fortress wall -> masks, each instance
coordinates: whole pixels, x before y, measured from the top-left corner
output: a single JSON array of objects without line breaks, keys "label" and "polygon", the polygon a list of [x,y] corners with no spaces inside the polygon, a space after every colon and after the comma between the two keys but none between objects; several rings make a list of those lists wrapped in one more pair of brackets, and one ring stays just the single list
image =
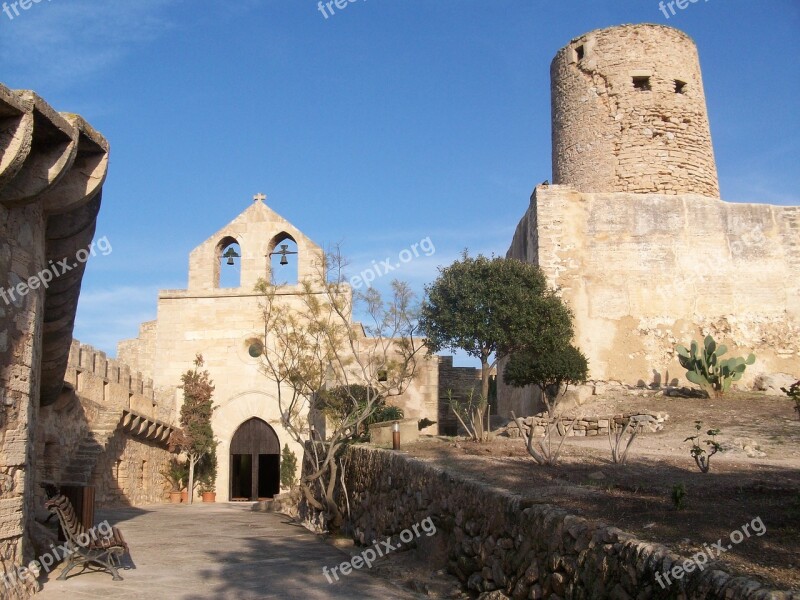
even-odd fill
[{"label": "fortress wall", "polygon": [[[31,463],[29,455],[30,424],[36,421],[36,407],[40,385],[42,319],[44,299],[44,289],[40,288],[9,302],[0,299],[0,588],[9,600],[27,597],[33,586],[19,582],[5,586],[1,578],[6,574],[12,575],[30,554],[22,556],[32,488],[27,484]],[[44,217],[41,205],[35,204],[10,209],[0,204],[0,285],[6,290],[36,274],[45,263]]]},{"label": "fortress wall", "polygon": [[[800,207],[726,203],[716,199],[698,196],[611,194],[583,194],[567,186],[538,186],[527,214],[523,217],[510,249],[509,256],[537,263],[574,312],[577,343],[588,357],[591,379],[618,380],[624,383],[686,381],[674,351],[675,344],[686,344],[709,333],[730,347],[729,355],[757,354],[757,362],[749,368],[741,384],[746,385],[761,373],[787,372],[800,376]],[[537,240],[538,247],[533,252],[530,240]]]},{"label": "fortress wall", "polygon": [[36,473],[35,506],[43,517],[44,495],[38,484],[45,481],[59,483],[69,480],[68,467],[75,460],[80,444],[91,434],[105,450],[94,459],[94,466],[89,465],[90,478],[86,482],[95,487],[97,505],[103,507],[114,505],[136,505],[159,502],[164,499],[164,480],[160,473],[171,456],[164,443],[133,435],[121,427],[123,411],[129,410],[153,420],[171,424],[175,422],[174,403],[159,404],[154,393],[152,381],[120,361],[108,358],[105,353],[73,339],[64,380],[68,385],[55,403],[40,409],[34,452],[41,467]]}]

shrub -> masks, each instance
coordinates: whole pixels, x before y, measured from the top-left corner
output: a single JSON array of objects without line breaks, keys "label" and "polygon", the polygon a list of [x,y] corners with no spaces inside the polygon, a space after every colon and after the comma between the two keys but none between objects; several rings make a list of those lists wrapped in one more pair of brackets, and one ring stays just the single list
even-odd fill
[{"label": "shrub", "polygon": [[454,396],[452,390],[447,389],[447,399],[448,405],[462,426],[473,441],[482,442],[488,439],[488,433],[484,427],[484,417],[488,403],[482,394],[476,394],[474,389],[470,389],[466,394],[464,398]]},{"label": "shrub", "polygon": [[433,425],[437,423],[436,421],[433,421],[427,418],[423,418],[418,421],[418,430],[422,430]]},{"label": "shrub", "polygon": [[297,459],[295,453],[290,450],[286,443],[281,453],[280,474],[280,480],[281,486],[285,489],[292,490],[297,484],[296,470],[297,468]]},{"label": "shrub", "polygon": [[782,391],[791,399],[795,402],[795,410],[798,414],[798,419],[800,419],[800,379],[788,388],[781,388]]},{"label": "shrub", "polygon": [[624,427],[618,426],[613,434],[612,429],[613,419],[609,423],[608,437],[611,450],[613,463],[626,465],[628,453],[636,438],[641,429],[641,423],[632,417],[625,423]]},{"label": "shrub", "polygon": [[505,383],[517,387],[524,387],[528,385],[536,385],[542,391],[542,398],[547,408],[550,419],[554,417],[562,385],[577,384],[582,383],[586,380],[588,373],[588,366],[587,359],[580,350],[571,345],[564,345],[547,352],[535,353],[525,351],[512,355],[503,373]]},{"label": "shrub", "polygon": [[686,487],[682,482],[673,486],[671,496],[674,506],[679,510],[685,509],[688,495]]},{"label": "shrub", "polygon": [[684,442],[691,440],[693,444],[690,452],[701,472],[706,473],[709,471],[711,457],[718,452],[723,451],[722,447],[716,440],[716,436],[720,434],[720,429],[710,429],[705,433],[712,438],[703,441],[709,448],[708,454],[705,449],[701,446],[699,440],[701,436],[699,433],[702,429],[702,421],[695,421],[695,427],[699,434],[693,436],[687,437]]},{"label": "shrub", "polygon": [[746,359],[741,357],[725,359],[719,358],[727,352],[727,347],[723,345],[717,345],[712,336],[709,335],[705,338],[702,349],[697,342],[692,340],[689,350],[680,344],[676,348],[680,364],[687,370],[686,376],[689,381],[698,385],[704,390],[709,397],[718,397],[728,391],[732,383],[741,379],[747,365],[752,365],[755,361],[755,355],[751,353]]}]

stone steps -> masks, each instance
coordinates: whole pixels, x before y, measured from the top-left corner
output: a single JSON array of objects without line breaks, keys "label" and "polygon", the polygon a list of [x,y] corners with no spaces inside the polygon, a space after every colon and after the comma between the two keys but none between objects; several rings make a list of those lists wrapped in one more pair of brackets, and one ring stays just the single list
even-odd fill
[{"label": "stone steps", "polygon": [[122,416],[120,409],[103,409],[94,422],[91,429],[80,443],[64,472],[62,478],[62,484],[69,485],[89,485],[92,473],[99,457],[105,450],[109,441],[116,431]]}]

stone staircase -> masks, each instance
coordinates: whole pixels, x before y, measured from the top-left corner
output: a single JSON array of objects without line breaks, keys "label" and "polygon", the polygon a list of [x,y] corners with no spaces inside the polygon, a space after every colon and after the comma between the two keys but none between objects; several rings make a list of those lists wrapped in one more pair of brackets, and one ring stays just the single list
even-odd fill
[{"label": "stone staircase", "polygon": [[79,445],[61,478],[62,485],[88,486],[91,480],[92,473],[99,457],[105,450],[110,439],[118,428],[122,415],[122,409],[110,407],[103,407],[97,417],[92,423],[89,431]]}]

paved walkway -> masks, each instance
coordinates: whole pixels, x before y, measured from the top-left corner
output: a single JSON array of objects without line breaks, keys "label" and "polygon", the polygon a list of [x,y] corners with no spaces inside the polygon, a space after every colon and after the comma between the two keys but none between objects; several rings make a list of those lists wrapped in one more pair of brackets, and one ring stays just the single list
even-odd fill
[{"label": "paved walkway", "polygon": [[62,567],[58,566],[45,582],[37,600],[80,600],[93,599],[148,600],[373,599],[404,599],[421,598],[365,571],[357,571],[330,585],[322,572],[322,566],[334,566],[350,558],[344,552],[326,543],[281,515],[250,511],[250,504],[198,504],[192,506],[164,505],[99,512],[95,521],[106,519],[120,527],[131,549],[131,556],[126,558],[120,573],[124,581],[114,582],[108,573],[73,570],[67,581],[56,581]]}]

